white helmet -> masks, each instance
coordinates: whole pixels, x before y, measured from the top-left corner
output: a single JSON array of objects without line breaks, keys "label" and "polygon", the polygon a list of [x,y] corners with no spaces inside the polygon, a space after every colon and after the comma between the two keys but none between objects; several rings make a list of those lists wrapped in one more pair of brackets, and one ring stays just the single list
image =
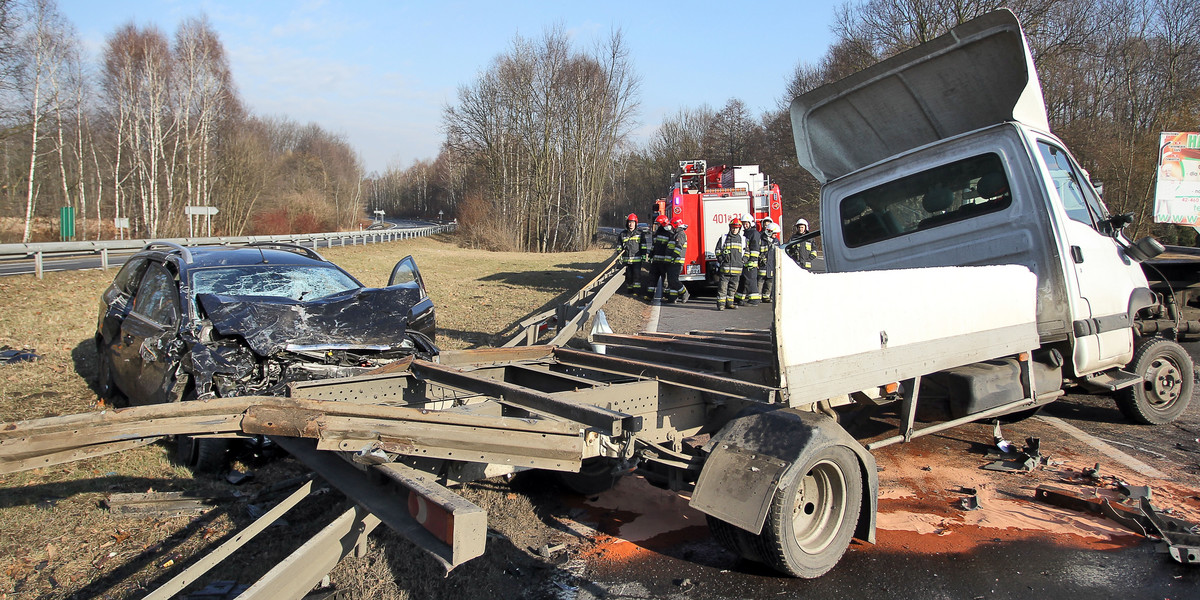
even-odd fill
[{"label": "white helmet", "polygon": [[806,227],[809,227],[809,224],[807,220],[803,218],[801,218],[797,220],[795,224],[796,226],[803,225]]},{"label": "white helmet", "polygon": [[749,213],[745,213],[741,220],[745,223],[751,224],[751,225],[755,223],[755,219],[753,215]]},{"label": "white helmet", "polygon": [[780,231],[779,225],[772,222],[767,222],[764,226],[767,231],[771,233],[775,233]]}]

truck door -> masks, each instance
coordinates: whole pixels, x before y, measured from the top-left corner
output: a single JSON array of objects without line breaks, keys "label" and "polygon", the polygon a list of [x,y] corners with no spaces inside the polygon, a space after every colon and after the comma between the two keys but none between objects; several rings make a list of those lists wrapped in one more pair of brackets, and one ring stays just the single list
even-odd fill
[{"label": "truck door", "polygon": [[1128,270],[1140,268],[1122,254],[1114,239],[1102,231],[1102,221],[1108,217],[1107,211],[1082,171],[1060,145],[1041,138],[1036,143],[1049,175],[1046,183],[1052,202],[1056,197],[1066,215],[1061,225],[1064,236],[1063,258],[1074,274],[1074,291],[1083,302],[1079,303],[1089,314],[1073,314],[1072,333],[1074,339],[1074,364],[1077,374],[1086,374],[1128,362],[1132,355],[1132,324],[1129,320],[1130,297],[1137,286],[1136,278],[1132,278]]}]

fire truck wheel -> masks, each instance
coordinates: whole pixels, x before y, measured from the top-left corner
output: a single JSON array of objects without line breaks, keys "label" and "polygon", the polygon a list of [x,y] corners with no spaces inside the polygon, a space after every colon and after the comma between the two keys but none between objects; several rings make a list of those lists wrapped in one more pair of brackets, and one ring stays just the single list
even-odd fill
[{"label": "fire truck wheel", "polygon": [[1179,417],[1186,409],[1191,399],[1194,385],[1193,377],[1194,369],[1193,361],[1184,348],[1173,341],[1161,338],[1152,338],[1143,341],[1137,346],[1131,366],[1134,373],[1142,377],[1142,382],[1117,392],[1116,401],[1118,407],[1127,418],[1138,423],[1156,425],[1168,423]]},{"label": "fire truck wheel", "polygon": [[790,470],[777,490],[761,534],[756,537],[759,552],[772,567],[786,574],[807,579],[815,578],[827,572],[838,562],[848,546],[857,524],[862,504],[863,484],[859,462],[851,449],[831,441],[825,447],[807,450],[801,460]]}]

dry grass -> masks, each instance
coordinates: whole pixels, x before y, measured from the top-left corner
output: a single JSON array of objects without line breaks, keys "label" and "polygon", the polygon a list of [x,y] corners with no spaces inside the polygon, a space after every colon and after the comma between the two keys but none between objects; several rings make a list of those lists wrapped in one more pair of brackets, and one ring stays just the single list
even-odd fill
[{"label": "dry grass", "polygon": [[[157,444],[120,454],[0,477],[0,598],[137,597],[175,573],[186,562],[249,521],[246,501],[231,502],[196,519],[139,520],[112,514],[99,506],[107,493],[180,490],[251,494],[272,482],[300,473],[300,468],[290,460],[255,464],[257,481],[234,488],[221,481],[192,479],[189,471],[173,463],[166,444]],[[461,348],[493,344],[520,319],[555,302],[592,277],[594,270],[612,254],[608,249],[566,254],[491,253],[457,248],[452,238],[426,238],[394,244],[324,249],[320,251],[371,286],[384,285],[394,263],[408,253],[415,257],[438,312],[439,346]],[[43,357],[36,363],[0,366],[0,422],[86,411],[94,406],[95,351],[92,345],[100,294],[116,272],[110,271],[48,273],[43,281],[26,275],[0,279],[0,345],[35,349]],[[514,597],[523,582],[505,574],[506,564],[532,560],[515,542],[488,544],[498,560],[474,561],[455,571],[451,583],[430,571],[430,563],[389,532],[378,535],[371,555],[335,570],[335,580],[355,597],[483,597],[465,594],[472,581],[489,580],[479,591],[493,597]],[[287,530],[249,548],[215,577],[250,582],[337,509],[338,500],[328,497],[307,500]],[[645,305],[619,296],[610,302],[610,320],[619,331],[636,331],[644,321]],[[500,514],[534,514],[525,496],[491,490],[485,485],[470,493],[482,495]],[[547,531],[526,529],[528,524],[513,527],[532,542]]]}]

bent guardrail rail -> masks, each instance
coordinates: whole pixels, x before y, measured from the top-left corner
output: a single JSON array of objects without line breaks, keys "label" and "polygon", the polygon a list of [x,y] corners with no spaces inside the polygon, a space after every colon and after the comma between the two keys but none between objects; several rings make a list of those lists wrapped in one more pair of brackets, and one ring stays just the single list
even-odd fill
[{"label": "bent guardrail rail", "polygon": [[35,274],[39,279],[43,277],[43,262],[46,257],[56,257],[100,255],[102,269],[108,269],[108,253],[115,251],[136,251],[153,241],[167,241],[184,246],[207,245],[241,245],[258,242],[286,242],[300,244],[311,244],[312,249],[319,249],[323,241],[325,247],[342,246],[349,240],[351,245],[389,242],[455,231],[456,223],[407,229],[370,230],[305,234],[292,234],[257,236],[230,236],[92,241],[0,244],[0,259],[33,258],[35,263]]}]

